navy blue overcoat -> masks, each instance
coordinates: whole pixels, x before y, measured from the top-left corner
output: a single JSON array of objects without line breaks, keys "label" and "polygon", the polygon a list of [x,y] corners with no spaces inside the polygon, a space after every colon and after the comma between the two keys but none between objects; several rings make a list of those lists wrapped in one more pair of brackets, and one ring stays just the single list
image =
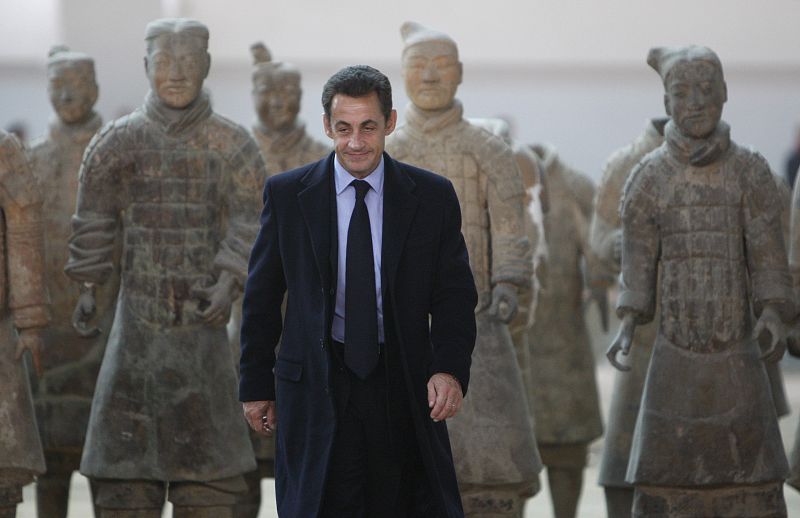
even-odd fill
[{"label": "navy blue overcoat", "polygon": [[[251,254],[244,299],[241,338],[240,397],[242,401],[276,400],[278,419],[276,435],[276,495],[280,517],[317,517],[328,474],[328,463],[335,430],[335,411],[329,383],[333,360],[329,344],[336,275],[336,210],[333,192],[333,153],[323,160],[270,178],[265,185],[261,228]],[[418,443],[433,491],[449,518],[463,516],[445,422],[434,423],[429,416],[426,386],[430,376],[438,371],[455,375],[466,394],[476,333],[474,313],[477,295],[461,230],[461,210],[452,184],[442,176],[396,161],[384,153],[385,172],[382,259],[382,291],[391,314],[385,316],[386,348],[398,351],[409,395]],[[280,312],[285,292],[289,292],[283,323]],[[280,339],[279,353],[274,353]]]}]

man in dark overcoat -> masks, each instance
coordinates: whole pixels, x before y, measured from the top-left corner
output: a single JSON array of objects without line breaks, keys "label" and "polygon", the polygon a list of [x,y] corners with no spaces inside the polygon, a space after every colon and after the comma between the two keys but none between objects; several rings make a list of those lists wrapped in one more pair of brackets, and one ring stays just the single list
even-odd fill
[{"label": "man in dark overcoat", "polygon": [[[279,515],[290,517],[333,516],[463,516],[445,421],[457,413],[466,392],[476,332],[474,312],[477,295],[461,230],[461,210],[452,184],[442,176],[396,161],[383,151],[385,137],[393,131],[397,117],[391,103],[391,86],[384,75],[368,66],[343,68],[328,81],[322,93],[325,133],[334,140],[335,151],[323,160],[271,178],[266,182],[260,232],[253,248],[245,291],[241,337],[240,396],[250,426],[265,434],[276,433],[276,493]],[[281,319],[281,304],[288,291],[285,319]]]}]

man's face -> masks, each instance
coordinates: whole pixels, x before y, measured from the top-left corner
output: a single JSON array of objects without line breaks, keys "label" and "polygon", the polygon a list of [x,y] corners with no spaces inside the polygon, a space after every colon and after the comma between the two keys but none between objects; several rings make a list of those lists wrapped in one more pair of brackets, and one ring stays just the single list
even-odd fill
[{"label": "man's face", "polygon": [[63,61],[54,64],[48,67],[48,91],[51,103],[59,118],[65,123],[70,124],[84,121],[88,118],[97,99],[98,89],[94,75],[86,63]]},{"label": "man's face", "polygon": [[726,87],[717,68],[710,64],[702,61],[692,61],[687,63],[677,65],[670,77],[666,86],[665,103],[667,111],[681,132],[689,137],[698,138],[704,138],[711,134],[717,126],[721,118],[723,106],[727,99]]},{"label": "man's face", "polygon": [[393,109],[387,121],[383,116],[376,92],[371,92],[368,96],[353,98],[339,93],[332,98],[330,118],[322,116],[326,134],[333,140],[337,157],[346,170],[357,178],[363,178],[370,174],[379,164],[385,145],[385,137],[392,133],[395,127],[397,114]]},{"label": "man's face", "polygon": [[417,44],[406,49],[403,58],[403,75],[405,82],[406,93],[414,104],[419,108],[427,110],[437,110],[447,108],[452,104],[458,87],[462,79],[462,66],[450,44],[443,42],[431,41]]},{"label": "man's face", "polygon": [[179,33],[162,35],[152,42],[151,49],[145,60],[146,69],[151,88],[164,104],[173,109],[183,109],[198,97],[210,66],[210,57],[197,37]]},{"label": "man's face", "polygon": [[280,130],[292,127],[300,110],[301,90],[297,78],[278,74],[267,80],[261,80],[254,86],[253,99],[258,117],[262,124],[271,130]]}]

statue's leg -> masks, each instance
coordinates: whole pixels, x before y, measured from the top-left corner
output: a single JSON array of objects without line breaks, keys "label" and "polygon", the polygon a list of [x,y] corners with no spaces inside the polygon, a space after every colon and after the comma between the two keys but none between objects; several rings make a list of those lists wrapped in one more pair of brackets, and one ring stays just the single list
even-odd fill
[{"label": "statue's leg", "polygon": [[255,470],[244,474],[244,479],[247,485],[247,493],[240,498],[234,509],[234,518],[257,518],[261,502],[261,476],[260,469]]},{"label": "statue's leg", "polygon": [[0,469],[0,518],[15,518],[16,514],[17,504],[22,503],[22,487],[34,478],[30,475],[13,470],[6,470]]},{"label": "statue's leg", "polygon": [[80,453],[70,453],[45,451],[46,473],[37,478],[36,485],[37,517],[42,518],[66,518],[67,515],[71,476],[73,472],[79,468],[80,460]]},{"label": "statue's leg", "polygon": [[0,480],[0,518],[15,518],[16,514],[17,504],[22,501],[22,486],[14,485],[8,485],[2,484],[3,480]]},{"label": "statue's leg", "polygon": [[204,482],[178,482],[170,483],[169,490],[169,501],[174,505],[173,518],[234,518],[234,509],[242,497],[247,494],[248,488],[244,475],[224,479]]},{"label": "statue's leg", "polygon": [[583,470],[586,465],[588,443],[571,443],[557,444],[539,443],[538,447],[543,463],[547,468],[551,499],[553,505],[554,517],[559,518],[575,518],[582,488],[583,478]]},{"label": "statue's leg", "polygon": [[604,487],[605,497],[608,518],[631,518],[632,512],[634,489],[631,487]]},{"label": "statue's leg", "polygon": [[578,504],[581,492],[583,479],[583,468],[569,468],[547,467],[548,479],[555,518],[575,518]]},{"label": "statue's leg", "polygon": [[99,518],[160,518],[166,495],[166,484],[160,481],[140,480],[93,479],[96,494],[95,501],[96,512],[99,512]]}]

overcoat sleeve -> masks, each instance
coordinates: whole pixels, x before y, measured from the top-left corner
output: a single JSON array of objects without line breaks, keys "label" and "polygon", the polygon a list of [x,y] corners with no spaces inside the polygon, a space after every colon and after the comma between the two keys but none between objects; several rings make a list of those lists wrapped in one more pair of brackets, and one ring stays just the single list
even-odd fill
[{"label": "overcoat sleeve", "polygon": [[431,309],[430,332],[434,353],[432,373],[449,373],[456,377],[462,385],[463,394],[467,394],[472,353],[476,338],[476,327],[474,309],[477,304],[477,293],[473,276],[469,265],[469,258],[464,238],[461,232],[461,210],[453,185],[448,180],[446,195],[444,201],[445,208],[434,283],[431,298]]},{"label": "overcoat sleeve", "polygon": [[275,401],[275,383],[273,369],[275,362],[275,349],[282,332],[281,306],[286,288],[279,242],[277,214],[274,195],[272,191],[273,177],[267,181],[264,190],[264,204],[260,219],[261,225],[250,256],[248,275],[245,285],[242,316],[239,399],[243,401]]}]

